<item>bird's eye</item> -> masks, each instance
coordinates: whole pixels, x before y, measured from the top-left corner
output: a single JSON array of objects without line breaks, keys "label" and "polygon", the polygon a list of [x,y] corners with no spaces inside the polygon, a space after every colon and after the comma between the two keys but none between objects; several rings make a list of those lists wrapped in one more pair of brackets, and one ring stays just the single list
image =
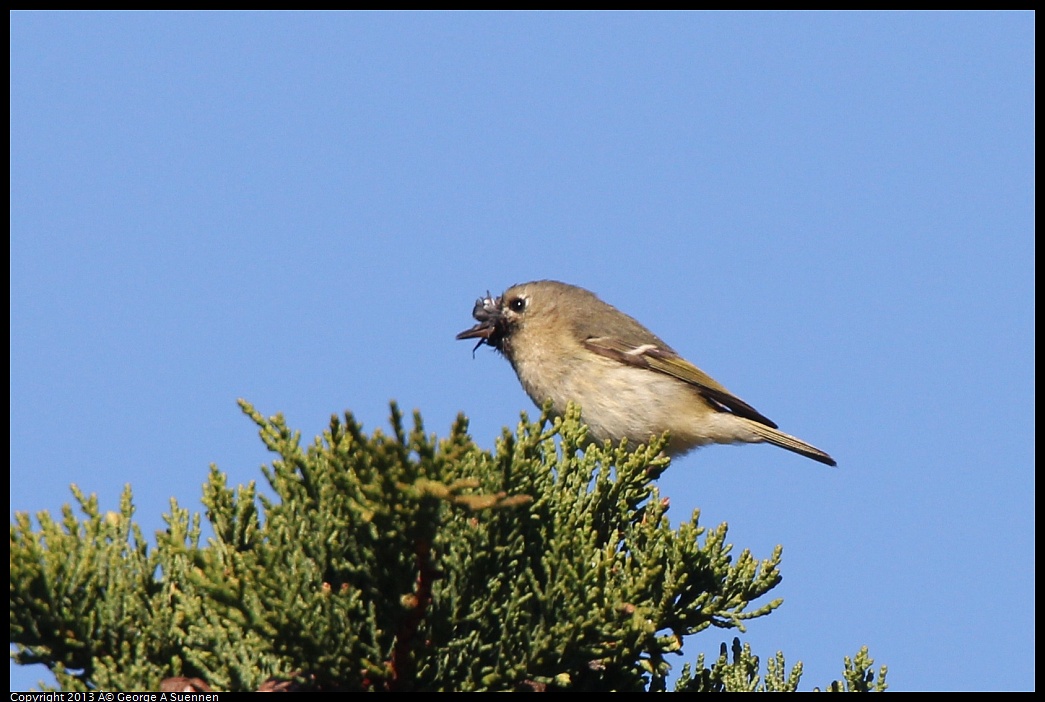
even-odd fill
[{"label": "bird's eye", "polygon": [[518,313],[523,311],[526,307],[527,302],[525,298],[513,298],[509,303],[509,308],[513,311]]}]

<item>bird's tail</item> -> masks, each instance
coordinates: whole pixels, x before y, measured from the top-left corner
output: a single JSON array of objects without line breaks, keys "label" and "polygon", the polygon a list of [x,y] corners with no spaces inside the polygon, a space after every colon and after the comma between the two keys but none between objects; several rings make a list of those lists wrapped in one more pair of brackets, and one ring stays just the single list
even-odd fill
[{"label": "bird's tail", "polygon": [[749,429],[759,436],[766,442],[794,452],[830,466],[837,466],[836,462],[831,456],[817,448],[797,438],[765,425],[748,419]]}]

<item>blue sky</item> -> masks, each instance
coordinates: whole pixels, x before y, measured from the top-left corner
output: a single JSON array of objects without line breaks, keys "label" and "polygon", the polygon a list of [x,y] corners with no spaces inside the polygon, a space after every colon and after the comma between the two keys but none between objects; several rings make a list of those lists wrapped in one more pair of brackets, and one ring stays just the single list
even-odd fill
[{"label": "blue sky", "polygon": [[[763,558],[783,543],[782,609],[751,624],[745,638],[764,659],[777,650],[805,663],[804,689],[840,677],[842,658],[866,643],[895,690],[1034,689],[1034,16],[1028,13],[246,14],[11,14],[11,20],[11,511],[60,510],[74,481],[112,510],[125,483],[133,486],[138,520],[148,534],[160,528],[171,497],[195,510],[212,461],[236,484],[254,480],[269,456],[234,401],[244,396],[266,415],[282,412],[307,441],[347,408],[370,429],[387,426],[389,399],[422,411],[428,430],[444,434],[458,411],[468,414],[475,439],[486,447],[531,404],[501,357],[456,340],[478,295],[531,279],[554,278],[587,287],[631,315],[782,427],[836,456],[837,470],[768,446],[709,447],[678,460],[659,481],[679,521],[700,507],[704,524],[730,523],[730,542]],[[734,635],[714,630],[688,641],[678,667]],[[11,690],[25,690],[47,671],[12,667]]]}]

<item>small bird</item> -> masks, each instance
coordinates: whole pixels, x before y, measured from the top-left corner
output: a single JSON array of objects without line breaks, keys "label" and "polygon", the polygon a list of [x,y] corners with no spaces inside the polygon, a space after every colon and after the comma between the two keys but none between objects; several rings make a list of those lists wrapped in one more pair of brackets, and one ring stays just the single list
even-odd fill
[{"label": "small bird", "polygon": [[777,425],[684,358],[640,323],[583,288],[548,279],[515,285],[496,298],[489,295],[477,300],[472,313],[478,324],[456,335],[457,340],[478,339],[475,349],[484,344],[493,347],[510,361],[525,391],[539,407],[550,398],[553,411],[561,416],[570,401],[578,403],[591,440],[618,442],[625,438],[632,447],[669,431],[668,455],[677,456],[710,443],[770,443],[834,467],[837,462],[825,452],[777,429]]}]

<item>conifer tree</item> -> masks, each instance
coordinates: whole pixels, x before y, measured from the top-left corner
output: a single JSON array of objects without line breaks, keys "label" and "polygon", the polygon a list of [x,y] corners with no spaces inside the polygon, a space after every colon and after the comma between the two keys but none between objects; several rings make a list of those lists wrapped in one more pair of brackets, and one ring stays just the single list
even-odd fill
[{"label": "conifer tree", "polygon": [[[654,481],[667,466],[660,440],[631,452],[622,446],[587,446],[575,407],[562,419],[522,420],[514,434],[506,430],[491,453],[475,445],[461,416],[442,440],[426,434],[418,413],[409,432],[397,407],[392,405],[391,432],[366,434],[350,414],[332,418],[329,428],[307,448],[280,416],[266,419],[248,403],[240,403],[276,459],[262,471],[274,497],[265,497],[253,483],[232,489],[213,465],[202,498],[211,535],[205,538],[201,517],[173,502],[152,548],[135,522],[129,486],[116,512],[102,513],[96,498],[72,487],[82,518],[66,505],[61,520],[19,513],[11,529],[10,628],[17,663],[48,665],[63,690],[277,690],[663,690],[683,646],[720,640],[694,635],[711,628],[744,631],[747,621],[770,614],[782,602],[764,599],[779,581],[780,546],[763,561],[726,543],[726,526],[700,527],[697,513],[673,529]],[[681,691],[796,690],[802,664],[789,667],[779,652],[764,663],[736,638],[712,660],[701,654],[678,675],[673,688]],[[828,690],[885,690],[885,669],[875,672],[866,649],[859,650]]]}]

